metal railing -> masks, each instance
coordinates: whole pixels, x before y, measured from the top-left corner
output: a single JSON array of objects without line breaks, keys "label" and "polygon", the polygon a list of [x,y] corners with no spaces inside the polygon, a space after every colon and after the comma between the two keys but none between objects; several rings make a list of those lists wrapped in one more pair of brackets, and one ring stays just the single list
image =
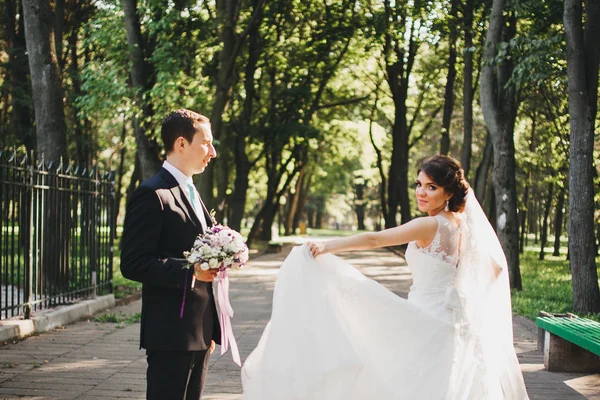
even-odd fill
[{"label": "metal railing", "polygon": [[70,303],[77,299],[93,297],[98,293],[112,293],[112,281],[115,198],[113,173],[100,173],[96,167],[80,168],[60,163],[46,163],[42,160],[37,160],[33,152],[22,155],[0,148],[0,202],[1,206],[0,225],[0,319],[22,316],[29,319],[33,311]]}]

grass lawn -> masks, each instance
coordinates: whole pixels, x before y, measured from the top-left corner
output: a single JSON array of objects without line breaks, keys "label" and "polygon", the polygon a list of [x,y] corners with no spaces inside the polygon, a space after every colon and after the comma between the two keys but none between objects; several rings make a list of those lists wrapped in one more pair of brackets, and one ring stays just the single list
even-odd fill
[{"label": "grass lawn", "polygon": [[[572,296],[571,275],[569,263],[566,259],[567,247],[561,248],[561,255],[556,257],[551,255],[553,249],[547,249],[545,260],[539,261],[539,247],[526,247],[520,258],[521,262],[520,266],[522,279],[523,291],[512,291],[512,306],[515,313],[533,320],[537,317],[540,310],[554,313],[573,312],[572,303]],[[600,314],[593,315],[580,315],[600,322]],[[600,266],[600,257],[596,259],[596,264]]]}]

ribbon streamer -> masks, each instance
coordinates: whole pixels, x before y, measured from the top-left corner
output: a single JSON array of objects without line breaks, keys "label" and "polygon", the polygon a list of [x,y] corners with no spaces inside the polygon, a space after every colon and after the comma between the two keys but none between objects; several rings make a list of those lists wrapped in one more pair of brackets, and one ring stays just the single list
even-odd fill
[{"label": "ribbon streamer", "polygon": [[[186,295],[187,289],[187,285],[184,283],[184,289],[182,302],[180,310],[180,319],[184,318],[183,317],[184,310],[185,304]],[[188,272],[188,270],[186,270],[185,280],[184,282],[187,282]]]},{"label": "ribbon streamer", "polygon": [[226,269],[223,269],[218,272],[217,296],[219,315],[219,320],[221,328],[221,356],[231,347],[231,351],[233,360],[238,366],[241,366],[241,361],[238,348],[232,328],[231,319],[234,314],[229,298],[229,282]]}]

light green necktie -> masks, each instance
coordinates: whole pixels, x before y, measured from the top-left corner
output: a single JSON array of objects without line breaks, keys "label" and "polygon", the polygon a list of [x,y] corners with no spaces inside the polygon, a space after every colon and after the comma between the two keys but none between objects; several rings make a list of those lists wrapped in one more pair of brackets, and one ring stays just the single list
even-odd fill
[{"label": "light green necktie", "polygon": [[198,211],[195,204],[196,199],[194,187],[190,184],[187,184],[189,192],[190,198],[191,203],[193,208],[196,213],[197,215],[198,213]]},{"label": "light green necktie", "polygon": [[196,214],[196,216],[200,222],[202,227],[206,230],[207,228],[207,224],[206,219],[202,211],[199,212],[195,203],[196,202],[195,189],[193,185],[189,184],[187,184],[189,192],[190,197],[190,201],[192,205],[192,207]]}]

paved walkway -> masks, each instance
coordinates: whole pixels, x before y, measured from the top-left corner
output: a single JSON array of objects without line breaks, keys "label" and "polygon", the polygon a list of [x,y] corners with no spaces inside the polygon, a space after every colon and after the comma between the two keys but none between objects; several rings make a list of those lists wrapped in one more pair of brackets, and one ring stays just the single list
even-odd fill
[{"label": "paved walkway", "polygon": [[[4,345],[0,350],[0,399],[13,399],[18,398],[32,400],[57,399],[145,399],[145,354],[138,349],[139,324],[107,323],[82,321],[77,323],[15,343]],[[256,345],[270,316],[272,293],[277,271],[286,253],[264,255],[255,259],[244,269],[235,272],[231,279],[232,303],[235,310],[234,327],[243,360]],[[600,375],[552,373],[544,371],[542,355],[536,349],[536,332],[532,323],[517,317],[514,322],[515,343],[531,400],[563,400],[600,399]],[[364,274],[378,281],[400,296],[406,297],[411,281],[411,276],[402,259],[385,250],[348,253],[345,258],[359,267]],[[220,356],[219,347],[213,355],[203,400],[238,400],[242,399],[239,369],[231,360],[230,353]],[[139,300],[127,305],[109,311],[130,315],[140,311],[141,304]]]}]

